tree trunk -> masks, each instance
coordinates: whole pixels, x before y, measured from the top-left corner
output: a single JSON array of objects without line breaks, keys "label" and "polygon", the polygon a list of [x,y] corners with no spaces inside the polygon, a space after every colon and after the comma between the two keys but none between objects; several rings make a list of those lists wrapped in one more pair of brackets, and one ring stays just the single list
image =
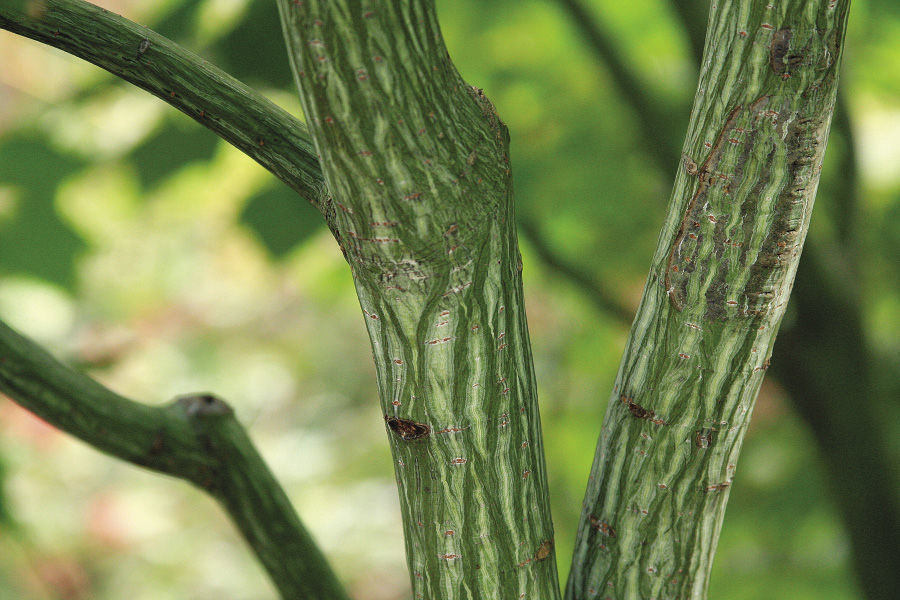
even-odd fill
[{"label": "tree trunk", "polygon": [[525,316],[513,211],[507,130],[482,92],[465,84],[448,58],[431,0],[373,3],[342,0],[294,2],[278,1],[294,73],[331,197],[323,200],[323,212],[351,268],[374,352],[381,403],[395,464],[412,586],[416,598],[559,598],[559,594],[535,383]]},{"label": "tree trunk", "polygon": [[[482,92],[465,84],[446,55],[431,0],[392,0],[376,3],[341,0],[279,0],[285,37],[329,193],[316,200],[351,267],[374,351],[385,424],[395,459],[412,584],[416,598],[559,598],[542,444],[514,223],[506,128]],[[671,204],[607,414],[585,500],[566,598],[703,597],[740,445],[789,294],[809,220],[833,105],[849,0],[789,0],[778,5],[726,0],[713,5],[700,84]],[[185,62],[198,62],[167,41],[78,2],[43,2],[35,14],[21,12],[20,0],[0,11],[0,24],[87,58],[166,99],[246,151],[306,197],[318,188],[318,173],[304,148],[303,127],[220,73],[197,64],[204,93],[193,93],[179,74]],[[40,409],[50,401],[35,385],[39,372],[23,377],[17,393]],[[235,109],[235,96],[264,116],[265,137]],[[118,50],[98,53],[84,24],[91,13],[101,25],[98,36]],[[89,399],[68,393],[65,400],[82,411]],[[242,495],[229,507],[255,509]],[[5,363],[15,363],[17,342],[6,351]],[[71,429],[79,422],[61,417],[57,425]]]},{"label": "tree trunk", "polygon": [[587,490],[566,597],[571,600],[604,596],[620,598],[704,598],[710,569],[740,446],[787,302],[808,225],[834,102],[849,1],[799,0],[769,4],[747,0],[723,1],[712,6],[698,91],[669,210],[607,412]]}]

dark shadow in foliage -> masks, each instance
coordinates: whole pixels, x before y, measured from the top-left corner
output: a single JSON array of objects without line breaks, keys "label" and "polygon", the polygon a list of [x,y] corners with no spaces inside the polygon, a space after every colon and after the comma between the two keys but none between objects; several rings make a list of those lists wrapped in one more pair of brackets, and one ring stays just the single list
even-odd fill
[{"label": "dark shadow in foliage", "polygon": [[253,197],[249,199],[240,217],[240,222],[250,228],[274,258],[282,258],[296,246],[316,232],[323,226],[321,216],[312,206],[300,200],[294,192],[274,180],[271,185]]},{"label": "dark shadow in foliage", "polygon": [[199,0],[183,0],[164,14],[160,20],[149,24],[156,32],[170,39],[183,43],[192,38],[197,25],[196,13],[201,3]]},{"label": "dark shadow in foliage", "polygon": [[144,189],[151,189],[184,166],[194,162],[207,162],[213,157],[219,138],[186,117],[179,114],[170,116],[161,127],[141,143],[131,154]]},{"label": "dark shadow in foliage", "polygon": [[251,2],[237,27],[219,40],[210,50],[214,63],[235,77],[254,87],[272,87],[284,89],[293,89],[293,84],[277,9],[272,2]]},{"label": "dark shadow in foliage", "polygon": [[54,204],[57,189],[64,178],[84,168],[86,163],[80,159],[53,151],[49,141],[32,132],[24,132],[6,138],[0,146],[0,185],[11,186],[18,195],[11,219],[0,221],[0,274],[25,274],[43,279],[71,289],[75,283],[75,259],[87,245],[57,214]]},{"label": "dark shadow in foliage", "polygon": [[900,585],[900,523],[897,490],[897,470],[892,463],[886,437],[892,434],[890,421],[883,418],[892,413],[891,406],[878,408],[885,398],[896,398],[897,385],[892,393],[880,394],[873,371],[872,354],[863,332],[861,307],[855,292],[845,279],[845,272],[815,245],[805,250],[798,269],[790,304],[797,320],[796,325],[783,328],[775,345],[772,360],[773,370],[789,393],[797,409],[811,427],[829,471],[831,487],[849,533],[857,573],[866,597],[872,600],[895,598]]}]

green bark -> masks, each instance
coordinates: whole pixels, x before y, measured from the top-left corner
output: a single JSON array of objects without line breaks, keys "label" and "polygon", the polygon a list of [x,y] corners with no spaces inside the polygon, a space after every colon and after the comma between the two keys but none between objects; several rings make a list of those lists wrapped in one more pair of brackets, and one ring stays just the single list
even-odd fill
[{"label": "green bark", "polygon": [[741,444],[789,294],[807,229],[835,98],[838,70],[849,1],[797,0],[775,4],[739,0],[719,2],[712,7],[698,91],[669,210],[607,412],[587,490],[566,597],[669,598],[704,597],[712,559]]},{"label": "green bark", "polygon": [[221,504],[253,550],[284,598],[332,600],[346,598],[343,589],[293,509],[288,499],[227,404],[210,394],[184,396],[165,406],[149,406],[121,397],[90,378],[63,365],[38,346],[0,322],[0,391],[54,426],[117,458],[188,481],[207,492]]},{"label": "green bark", "polygon": [[448,58],[431,1],[354,2],[350,1],[278,1],[294,72],[331,197],[323,202],[325,216],[351,267],[373,348],[381,402],[396,468],[412,586],[415,598],[555,598],[559,595],[535,384],[522,296],[519,258],[513,217],[507,131],[486,96],[463,81]]},{"label": "green bark", "polygon": [[[279,0],[292,61],[331,194],[318,203],[351,266],[373,346],[385,421],[394,454],[414,593],[424,598],[558,597],[544,465],[513,218],[506,131],[484,94],[464,84],[447,57],[430,1],[370,3]],[[793,277],[808,222],[829,120],[848,4],[794,1],[779,6],[730,1],[715,6],[700,88],[670,211],[617,383],[588,490],[568,594],[572,599],[613,592],[620,597],[702,596],[739,447]],[[167,41],[116,16],[76,0],[29,2],[2,0],[0,25],[91,60],[187,112],[251,155],[307,198],[318,200],[319,178],[301,127],[286,114]],[[95,407],[90,385],[56,403],[63,429],[87,423],[90,443],[138,463],[157,442],[140,427],[159,417],[155,409],[118,414],[116,403],[84,419]],[[232,513],[266,506],[265,494],[239,478],[260,466],[253,463],[213,487],[233,491]],[[40,410],[55,406],[54,394],[28,394],[41,372],[14,372],[21,390]],[[205,414],[196,398],[174,405],[190,418]],[[190,426],[207,451],[211,420]],[[183,426],[164,421],[168,437],[190,439]],[[119,439],[102,422],[141,434]],[[252,106],[243,118],[241,101]],[[235,443],[232,431],[221,444]]]}]

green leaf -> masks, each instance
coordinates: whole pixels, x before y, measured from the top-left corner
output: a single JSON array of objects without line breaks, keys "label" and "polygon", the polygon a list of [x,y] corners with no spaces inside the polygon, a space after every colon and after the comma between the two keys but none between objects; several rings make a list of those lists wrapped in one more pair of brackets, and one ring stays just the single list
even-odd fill
[{"label": "green leaf", "polygon": [[259,89],[260,85],[285,89],[293,89],[293,82],[288,63],[284,58],[285,54],[284,40],[280,34],[281,26],[276,8],[270,2],[251,2],[243,18],[235,29],[216,43],[211,50],[215,57],[215,63],[239,80],[253,84]]},{"label": "green leaf", "polygon": [[316,232],[323,226],[321,216],[312,206],[304,202],[291,190],[281,184],[273,185],[249,199],[240,217],[240,222],[250,228],[274,258],[282,258],[296,246]]},{"label": "green leaf", "polygon": [[209,161],[214,154],[219,139],[186,117],[175,114],[160,128],[133,151],[132,158],[135,162],[142,184],[146,188],[153,188],[184,166],[197,161]]},{"label": "green leaf", "polygon": [[58,153],[51,149],[49,142],[34,133],[23,133],[6,139],[0,148],[0,185],[12,188],[13,205],[6,210],[7,215],[0,223],[0,274],[22,273],[38,277],[71,289],[75,282],[75,264],[77,256],[86,246],[85,242],[61,219],[54,206],[56,190],[61,180],[83,167],[85,163],[79,159]]}]

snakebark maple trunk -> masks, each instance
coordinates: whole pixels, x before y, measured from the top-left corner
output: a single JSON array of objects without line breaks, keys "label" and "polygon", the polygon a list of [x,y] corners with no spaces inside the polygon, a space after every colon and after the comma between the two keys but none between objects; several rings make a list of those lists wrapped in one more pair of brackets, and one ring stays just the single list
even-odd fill
[{"label": "snakebark maple trunk", "polygon": [[279,0],[283,27],[308,126],[314,138],[330,196],[319,204],[352,270],[374,353],[382,409],[395,463],[413,591],[416,598],[559,598],[535,381],[525,316],[513,207],[507,129],[482,91],[465,84],[448,57],[431,1]]},{"label": "snakebark maple trunk", "polygon": [[[372,342],[385,423],[395,460],[413,590],[417,598],[559,598],[542,444],[514,224],[506,128],[482,92],[465,84],[449,60],[430,1],[279,0],[285,37],[328,190],[317,202],[350,264]],[[699,89],[670,208],[610,404],[588,488],[566,598],[703,597],[740,445],[790,290],[808,224],[832,111],[849,0],[788,0],[777,5],[746,0],[726,0],[713,5]],[[314,197],[319,181],[300,123],[162,38],[83,2],[11,0],[0,5],[0,25],[79,55],[162,97],[247,152],[307,198]],[[58,397],[35,385],[58,369],[21,370],[41,353],[11,333],[4,358],[11,368],[7,388],[36,411],[51,416]],[[114,448],[61,412],[55,423],[100,447],[128,458],[132,444]],[[65,398],[82,411],[96,390],[86,382]],[[247,535],[263,558],[276,558],[264,542],[272,536]],[[255,508],[240,484],[231,511]],[[181,77],[186,60],[197,77]],[[313,571],[332,577],[320,560]],[[272,520],[255,516],[248,527]],[[281,507],[298,532],[300,523]],[[197,400],[218,406],[211,396]]]},{"label": "snakebark maple trunk", "polygon": [[587,489],[566,596],[570,600],[604,597],[627,598],[705,598],[709,573],[741,445],[790,292],[808,226],[834,103],[849,0],[796,0],[774,3],[751,0],[723,0],[712,5],[698,90],[669,209],[607,411]]}]

